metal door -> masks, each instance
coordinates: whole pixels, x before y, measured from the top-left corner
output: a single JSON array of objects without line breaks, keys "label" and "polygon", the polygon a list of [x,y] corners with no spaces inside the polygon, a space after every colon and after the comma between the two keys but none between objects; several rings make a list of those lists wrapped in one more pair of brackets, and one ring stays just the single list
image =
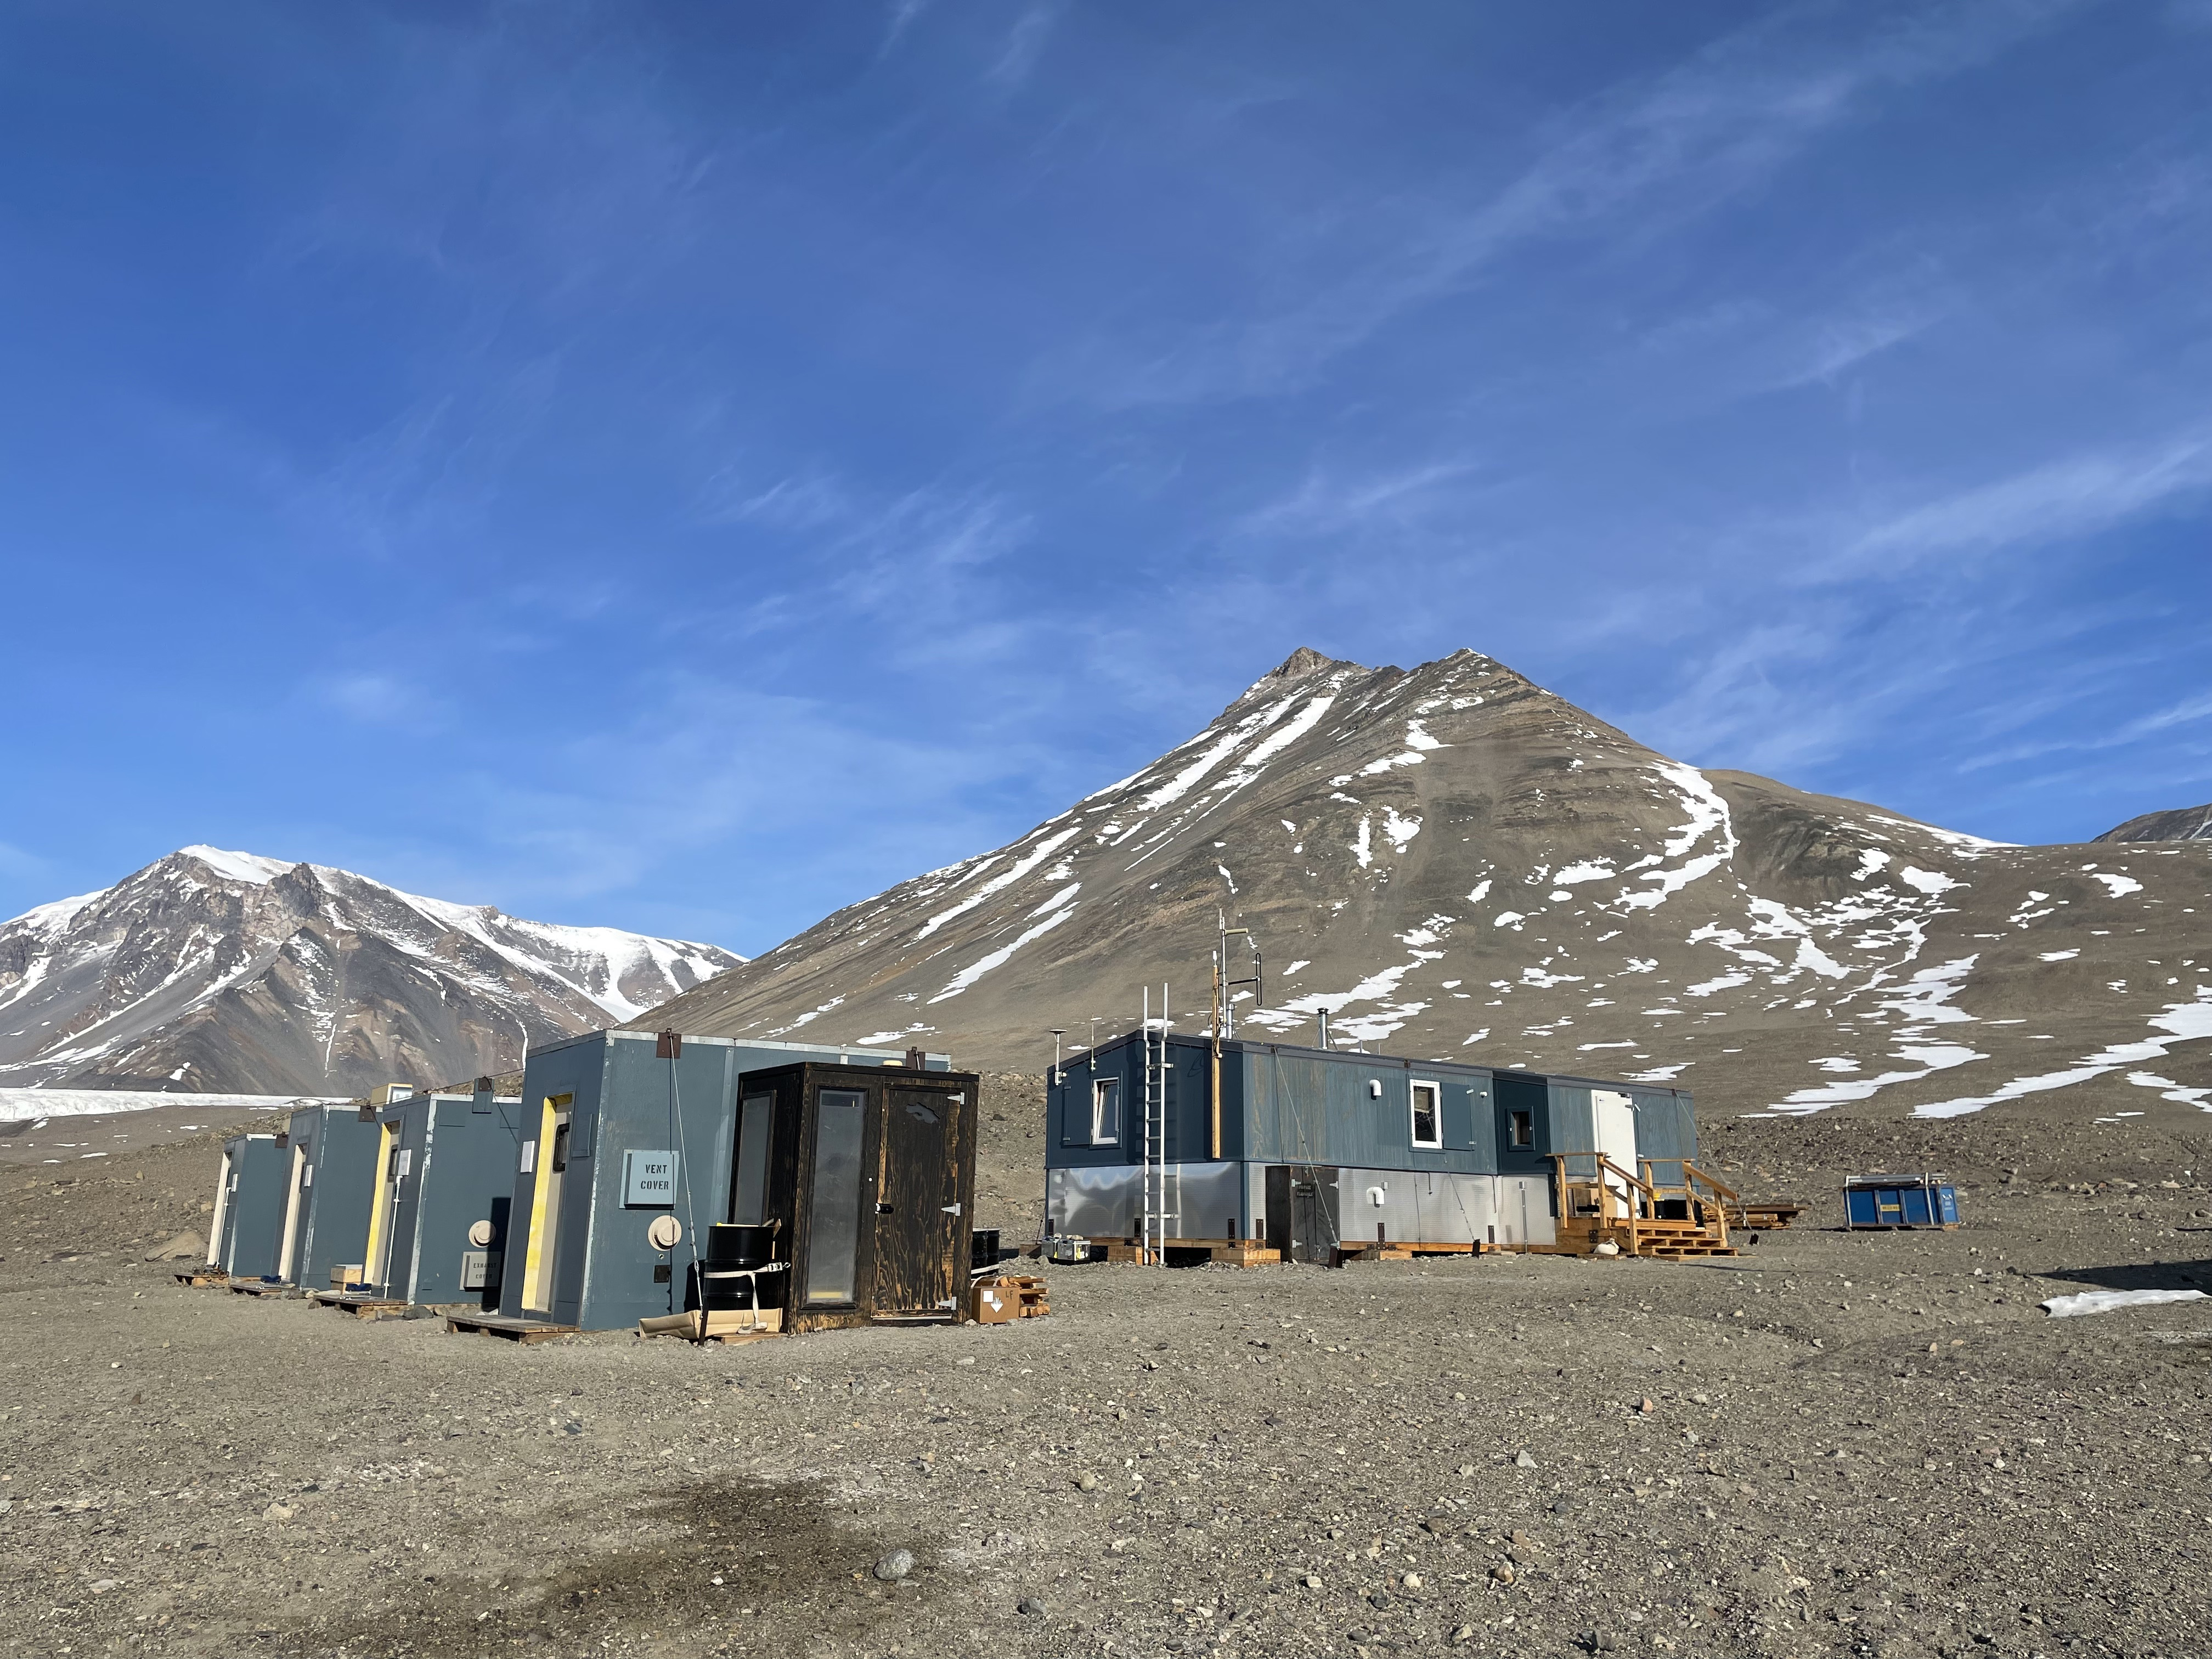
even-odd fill
[{"label": "metal door", "polygon": [[958,1212],[955,1141],[949,1102],[941,1092],[890,1087],[878,1148],[879,1163],[874,1232],[872,1311],[878,1317],[951,1316],[957,1306],[954,1273],[964,1254],[957,1249],[966,1220]]},{"label": "metal door", "polygon": [[1636,1118],[1631,1097],[1613,1091],[1592,1090],[1591,1104],[1595,1149],[1612,1167],[1604,1171],[1604,1182],[1624,1205],[1631,1202],[1631,1188],[1616,1170],[1640,1177],[1636,1132]]}]

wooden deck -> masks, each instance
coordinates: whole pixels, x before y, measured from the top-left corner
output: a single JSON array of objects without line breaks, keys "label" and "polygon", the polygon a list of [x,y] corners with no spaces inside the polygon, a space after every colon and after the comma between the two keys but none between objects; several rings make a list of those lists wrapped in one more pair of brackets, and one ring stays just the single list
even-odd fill
[{"label": "wooden deck", "polygon": [[297,1287],[293,1285],[270,1282],[258,1279],[234,1279],[227,1281],[227,1287],[234,1293],[255,1297],[287,1297],[297,1294]]},{"label": "wooden deck", "polygon": [[220,1287],[228,1284],[228,1274],[221,1269],[209,1267],[205,1268],[177,1271],[172,1275],[179,1284],[191,1287]]},{"label": "wooden deck", "polygon": [[444,1316],[447,1332],[480,1334],[517,1342],[526,1346],[580,1333],[579,1327],[539,1321],[460,1312],[448,1312]]},{"label": "wooden deck", "polygon": [[312,1304],[343,1311],[361,1319],[372,1320],[404,1316],[411,1304],[403,1300],[373,1296],[363,1293],[325,1291],[308,1293],[307,1299]]}]

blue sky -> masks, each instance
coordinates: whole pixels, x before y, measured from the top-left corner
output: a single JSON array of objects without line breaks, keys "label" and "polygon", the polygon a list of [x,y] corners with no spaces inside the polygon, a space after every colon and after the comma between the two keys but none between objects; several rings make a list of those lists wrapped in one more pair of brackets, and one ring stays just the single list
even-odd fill
[{"label": "blue sky", "polygon": [[0,16],[0,553],[15,715],[1,737],[0,915],[97,885],[192,841],[340,865],[441,896],[761,950],[847,901],[1001,841],[1180,741],[1295,646],[1403,665],[1474,646],[1661,748],[2009,840],[2077,840],[2142,811],[2212,799],[2212,3],[1972,3],[1115,4],[115,5],[25,2]]}]

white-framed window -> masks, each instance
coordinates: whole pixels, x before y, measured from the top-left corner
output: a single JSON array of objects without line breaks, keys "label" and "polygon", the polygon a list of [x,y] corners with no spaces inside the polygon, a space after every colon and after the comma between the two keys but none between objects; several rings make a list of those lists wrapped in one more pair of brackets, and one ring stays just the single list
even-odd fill
[{"label": "white-framed window", "polygon": [[1443,1145],[1441,1114],[1441,1085],[1433,1081],[1415,1080],[1411,1083],[1410,1113],[1412,1145],[1418,1148],[1441,1149]]},{"label": "white-framed window", "polygon": [[1121,1138],[1121,1079],[1117,1077],[1101,1077],[1092,1081],[1091,1114],[1091,1144],[1095,1145],[1117,1145]]}]

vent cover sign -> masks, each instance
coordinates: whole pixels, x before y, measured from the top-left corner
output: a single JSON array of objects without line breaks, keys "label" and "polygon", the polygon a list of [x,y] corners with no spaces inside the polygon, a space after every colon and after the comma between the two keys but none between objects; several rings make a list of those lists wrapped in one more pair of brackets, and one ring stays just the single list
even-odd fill
[{"label": "vent cover sign", "polygon": [[674,1151],[630,1150],[625,1152],[624,1174],[624,1206],[630,1207],[673,1208],[678,1156]]}]

